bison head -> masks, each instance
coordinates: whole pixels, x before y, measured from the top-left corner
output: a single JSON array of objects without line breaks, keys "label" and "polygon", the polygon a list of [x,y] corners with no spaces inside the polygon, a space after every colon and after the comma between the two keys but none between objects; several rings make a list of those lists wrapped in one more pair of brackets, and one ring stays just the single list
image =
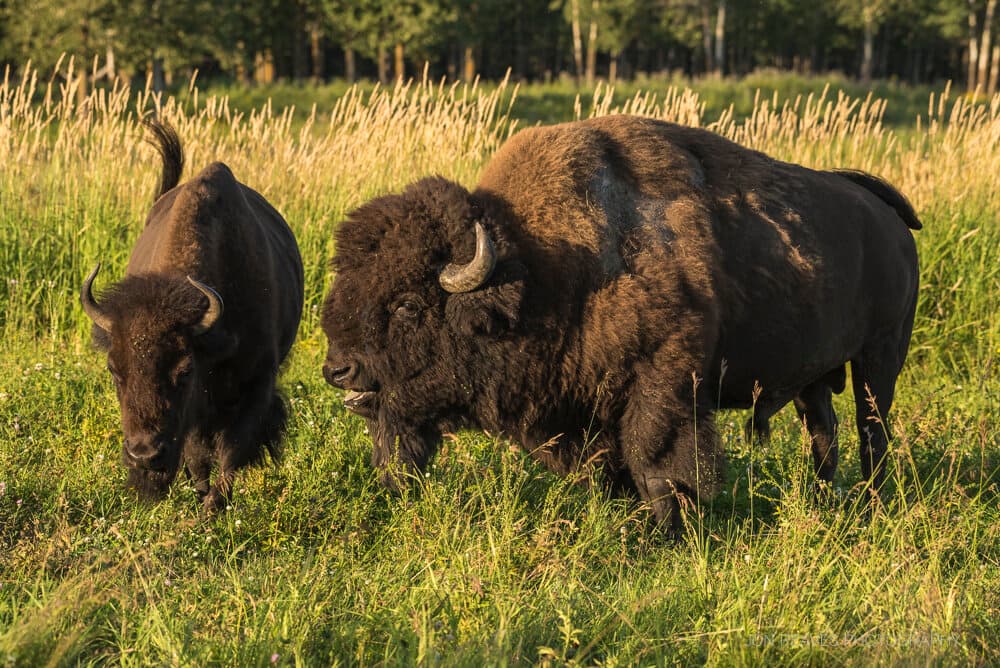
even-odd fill
[{"label": "bison head", "polygon": [[162,497],[176,475],[181,458],[184,435],[192,421],[210,407],[207,379],[214,365],[234,352],[236,340],[224,332],[220,320],[223,313],[223,301],[213,289],[195,280],[153,275],[130,276],[108,290],[99,304],[93,295],[92,284],[99,269],[99,264],[83,284],[81,299],[85,311],[94,323],[93,331],[95,343],[107,352],[107,367],[113,379],[120,404],[123,439],[123,462],[129,468],[128,484],[146,498]]},{"label": "bison head", "polygon": [[503,360],[499,345],[516,330],[523,292],[522,267],[515,258],[512,247],[487,211],[495,208],[458,185],[439,177],[419,181],[400,194],[378,198],[353,211],[339,227],[336,235],[335,280],[323,306],[322,325],[330,344],[322,373],[329,384],[347,391],[344,406],[368,420],[373,442],[372,464],[381,471],[383,484],[398,489],[404,475],[421,471],[436,448],[443,430],[476,421],[475,403],[484,390],[483,384],[503,371]]}]

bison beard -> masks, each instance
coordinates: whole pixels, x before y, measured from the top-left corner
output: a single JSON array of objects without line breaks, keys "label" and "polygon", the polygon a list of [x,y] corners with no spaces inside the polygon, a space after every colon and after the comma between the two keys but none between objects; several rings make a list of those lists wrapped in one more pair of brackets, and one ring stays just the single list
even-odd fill
[{"label": "bison beard", "polygon": [[520,132],[496,153],[473,191],[440,178],[423,179],[399,194],[377,198],[351,213],[336,231],[335,280],[324,304],[322,325],[330,344],[323,372],[329,384],[350,391],[346,406],[369,419],[374,464],[390,488],[423,469],[445,432],[465,425],[505,434],[555,473],[600,479],[616,492],[636,493],[651,507],[659,524],[677,529],[684,500],[712,496],[725,480],[725,458],[713,426],[715,409],[755,408],[754,427],[764,436],[770,416],[792,401],[809,431],[817,478],[832,481],[838,455],[831,395],[844,389],[845,363],[851,363],[863,474],[873,495],[883,486],[886,432],[869,428],[873,417],[885,422],[909,343],[919,279],[911,230],[921,227],[911,207],[893,187],[867,174],[820,172],[774,160],[707,132],[647,119],[615,116]]},{"label": "bison beard", "polygon": [[373,443],[371,465],[380,472],[380,481],[386,488],[395,492],[402,491],[410,479],[419,476],[435,452],[440,441],[441,432],[432,427],[406,427],[383,412],[377,419],[366,420]]}]

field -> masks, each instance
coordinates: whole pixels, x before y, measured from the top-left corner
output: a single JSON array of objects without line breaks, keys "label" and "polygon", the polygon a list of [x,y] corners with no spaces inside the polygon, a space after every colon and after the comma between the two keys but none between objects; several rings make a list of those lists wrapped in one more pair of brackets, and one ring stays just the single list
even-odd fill
[{"label": "field", "polygon": [[[81,106],[73,90],[50,89],[29,77],[0,86],[0,622],[0,666],[86,664],[160,665],[507,664],[665,665],[997,664],[1000,660],[1000,226],[1000,97],[977,103],[938,91],[901,128],[884,122],[886,104],[830,92],[794,100],[763,94],[744,112],[708,111],[696,92],[650,88],[656,97],[601,91],[581,104],[581,115],[630,111],[705,127],[781,158],[817,167],[850,166],[886,176],[911,198],[925,225],[916,235],[923,279],[910,357],[898,384],[886,506],[869,518],[859,507],[859,468],[849,392],[836,398],[842,455],[834,503],[820,506],[811,499],[807,447],[792,409],[777,416],[769,445],[750,445],[741,436],[742,413],[721,412],[717,422],[730,462],[727,490],[689,515],[686,539],[667,543],[648,529],[646,511],[633,502],[607,499],[549,475],[501,437],[466,431],[448,439],[419,489],[399,499],[381,491],[368,462],[370,441],[319,372],[326,344],[318,328],[318,307],[329,284],[333,229],[352,206],[433,172],[472,185],[482,164],[515,128],[510,84],[484,90],[420,83],[368,93],[350,89],[310,115],[263,106],[248,112],[193,87],[164,100],[140,90],[95,91]],[[180,481],[160,505],[141,505],[125,490],[116,399],[77,299],[82,278],[99,259],[105,264],[98,287],[120,275],[158,184],[158,164],[137,123],[136,111],[154,107],[180,131],[192,170],[219,158],[283,212],[297,234],[306,267],[306,314],[282,383],[292,408],[285,459],[241,475],[231,509],[217,518],[200,518],[194,490]],[[572,106],[544,118],[572,118]]]}]

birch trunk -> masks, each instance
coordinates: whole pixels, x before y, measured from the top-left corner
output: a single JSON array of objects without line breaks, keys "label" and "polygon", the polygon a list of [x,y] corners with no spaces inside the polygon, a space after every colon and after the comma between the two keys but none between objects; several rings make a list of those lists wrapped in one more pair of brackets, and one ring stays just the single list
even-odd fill
[{"label": "birch trunk", "polygon": [[977,36],[978,28],[978,20],[975,5],[975,0],[968,0],[968,56],[967,79],[967,91],[974,92],[977,86],[977,79],[976,79],[978,60],[978,40]]},{"label": "birch trunk", "polygon": [[982,33],[981,42],[978,55],[978,67],[977,82],[980,87],[985,87],[989,76],[989,60],[992,54],[991,41],[993,20],[997,4],[997,0],[988,0],[982,28]]},{"label": "birch trunk", "polygon": [[401,43],[396,43],[394,50],[394,71],[396,81],[404,79],[405,78],[404,45]]},{"label": "birch trunk", "polygon": [[571,0],[571,22],[573,46],[576,82],[579,83],[583,74],[583,56],[582,43],[579,14],[579,0]]},{"label": "birch trunk", "polygon": [[873,75],[874,37],[875,30],[874,9],[867,3],[863,10],[863,50],[860,76],[864,83],[870,83]]},{"label": "birch trunk", "polygon": [[588,86],[592,86],[595,79],[598,29],[597,20],[597,13],[599,10],[599,0],[592,0],[586,59],[586,82]]},{"label": "birch trunk", "polygon": [[716,19],[715,32],[715,42],[714,46],[715,52],[715,71],[718,76],[725,75],[725,27],[727,4],[727,0],[719,0]]},{"label": "birch trunk", "polygon": [[711,18],[710,7],[710,0],[702,0],[701,5],[701,15],[705,73],[707,74],[714,71],[714,64],[712,38]]}]

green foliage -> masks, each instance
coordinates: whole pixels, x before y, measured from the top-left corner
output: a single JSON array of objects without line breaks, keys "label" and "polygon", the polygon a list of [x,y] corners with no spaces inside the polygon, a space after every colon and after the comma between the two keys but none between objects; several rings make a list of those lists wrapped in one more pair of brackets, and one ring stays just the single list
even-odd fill
[{"label": "green foliage", "polygon": [[[511,67],[517,77],[548,80],[572,69],[573,49],[570,33],[570,3],[563,0],[236,0],[9,0],[0,4],[0,62],[24,63],[30,60],[47,72],[66,53],[89,71],[96,58],[99,71],[112,53],[118,70],[127,77],[145,77],[151,64],[186,80],[194,68],[243,80],[317,76],[327,79],[344,73],[335,62],[346,49],[365,58],[362,69],[371,77],[373,61],[397,44],[403,46],[412,71],[420,71],[426,61],[434,74],[459,74],[468,48],[481,74],[497,80]],[[764,66],[811,72],[840,71],[857,74],[866,23],[873,31],[875,76],[927,81],[963,78],[962,53],[966,47],[969,10],[982,14],[983,0],[846,0],[822,4],[803,0],[728,0],[724,30],[725,72],[745,73]],[[711,44],[720,3],[716,0],[579,0],[578,6],[584,41],[588,40],[591,17],[596,28],[597,66],[599,75],[609,72],[612,61],[621,65],[619,75],[679,70],[689,75],[703,73],[706,30]]]}]

